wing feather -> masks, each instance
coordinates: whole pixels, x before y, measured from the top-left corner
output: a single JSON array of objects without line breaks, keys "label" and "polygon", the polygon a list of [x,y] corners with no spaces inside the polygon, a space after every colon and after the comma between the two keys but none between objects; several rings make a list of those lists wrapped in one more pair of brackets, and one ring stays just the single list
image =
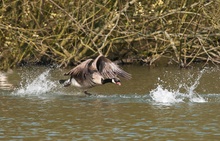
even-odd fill
[{"label": "wing feather", "polygon": [[94,62],[96,65],[96,67],[100,74],[105,78],[113,78],[118,77],[118,76],[126,79],[130,79],[131,78],[131,74],[130,74],[123,70],[117,65],[105,57],[100,55]]},{"label": "wing feather", "polygon": [[78,65],[68,72],[63,75],[70,75],[71,80],[73,78],[83,87],[91,87],[95,85],[95,84],[92,80],[92,76],[90,72],[90,69],[89,69],[93,61],[93,59],[89,59],[85,61]]}]

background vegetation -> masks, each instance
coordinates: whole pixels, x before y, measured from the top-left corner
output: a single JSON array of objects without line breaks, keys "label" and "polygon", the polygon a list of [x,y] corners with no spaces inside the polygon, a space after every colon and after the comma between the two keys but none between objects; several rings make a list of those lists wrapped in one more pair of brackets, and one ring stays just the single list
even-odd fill
[{"label": "background vegetation", "polygon": [[157,60],[167,58],[167,63],[176,63],[183,67],[187,67],[196,61],[209,62],[216,64],[220,64],[220,0],[147,0],[70,0],[1,0],[0,5],[0,69],[7,69],[18,65],[30,63],[37,64],[56,64],[60,66],[64,66],[72,65],[80,61],[97,55],[101,53],[108,56],[112,59],[127,59],[123,61],[139,61],[151,65]]}]

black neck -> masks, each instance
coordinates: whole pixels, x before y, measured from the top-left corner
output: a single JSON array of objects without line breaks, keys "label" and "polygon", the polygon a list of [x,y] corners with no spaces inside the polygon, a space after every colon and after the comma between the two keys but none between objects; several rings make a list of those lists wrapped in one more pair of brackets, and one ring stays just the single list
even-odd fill
[{"label": "black neck", "polygon": [[102,84],[108,83],[112,83],[112,79],[104,79],[103,81],[102,79]]}]

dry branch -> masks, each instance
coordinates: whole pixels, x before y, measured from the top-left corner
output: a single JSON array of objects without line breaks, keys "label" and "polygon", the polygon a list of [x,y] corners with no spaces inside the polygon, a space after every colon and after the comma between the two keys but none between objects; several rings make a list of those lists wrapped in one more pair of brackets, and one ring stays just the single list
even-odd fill
[{"label": "dry branch", "polygon": [[121,0],[116,1],[106,0],[94,0],[82,1],[78,0],[74,1],[70,0],[41,0],[31,1],[14,0],[10,1],[3,1],[0,5],[0,62],[1,64],[0,69],[7,69],[22,64],[30,63],[39,64],[48,64],[55,63],[59,66],[64,66],[72,65],[89,57],[93,57],[99,53],[121,59],[126,58],[133,58],[133,60],[140,60],[151,65],[161,58],[169,58],[175,63],[179,64],[183,67],[189,67],[194,61],[209,62],[215,64],[219,64],[220,60],[220,36],[219,32],[220,22],[219,23],[220,15],[220,1],[208,1],[182,0],[178,3],[170,0],[165,1],[159,0],[154,1],[132,0],[125,1]]}]

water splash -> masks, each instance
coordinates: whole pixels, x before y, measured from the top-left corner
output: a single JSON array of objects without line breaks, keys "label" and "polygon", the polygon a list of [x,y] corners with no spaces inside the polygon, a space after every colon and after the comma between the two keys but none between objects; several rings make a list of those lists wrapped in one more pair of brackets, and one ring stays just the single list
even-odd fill
[{"label": "water splash", "polygon": [[1,72],[0,73],[0,90],[12,90],[14,88],[13,84],[12,84],[8,82],[8,78],[6,74]]},{"label": "water splash", "polygon": [[151,91],[150,90],[150,95],[153,100],[158,103],[162,103],[167,104],[176,103],[183,102],[183,99],[182,98],[178,98],[180,95],[181,94],[177,92],[179,91],[169,90],[164,88],[160,85],[157,85],[159,86],[155,89]]},{"label": "water splash", "polygon": [[[150,96],[156,103],[165,104],[170,104],[184,102],[190,101],[191,102],[199,102],[197,103],[208,102],[204,98],[197,93],[196,94],[195,90],[198,86],[200,82],[200,80],[205,71],[205,69],[201,70],[203,71],[200,71],[196,79],[192,79],[195,81],[188,81],[184,83],[180,83],[179,81],[179,86],[176,90],[174,89],[168,89],[163,87],[162,84],[157,84],[157,88],[151,91],[150,92]],[[159,78],[158,80],[163,83],[165,83],[164,81]],[[183,89],[186,91],[183,93],[181,93],[180,90]],[[191,79],[192,75],[187,79]]]},{"label": "water splash", "polygon": [[36,96],[41,95],[53,90],[56,86],[56,84],[52,81],[48,79],[50,70],[47,70],[41,74],[34,79],[35,80],[28,79],[26,83],[26,84],[23,85],[21,82],[21,87],[17,89],[12,93],[15,95],[23,96],[26,95],[34,95]]},{"label": "water splash", "polygon": [[205,73],[206,69],[202,69],[204,70],[201,70],[199,74],[198,75],[198,76],[195,80],[193,84],[189,85],[186,84],[186,83],[183,85],[182,85],[185,89],[188,95],[190,101],[193,102],[206,102],[206,100],[200,96],[200,95],[196,93],[195,89],[197,88],[200,83],[200,80],[203,74]]}]

